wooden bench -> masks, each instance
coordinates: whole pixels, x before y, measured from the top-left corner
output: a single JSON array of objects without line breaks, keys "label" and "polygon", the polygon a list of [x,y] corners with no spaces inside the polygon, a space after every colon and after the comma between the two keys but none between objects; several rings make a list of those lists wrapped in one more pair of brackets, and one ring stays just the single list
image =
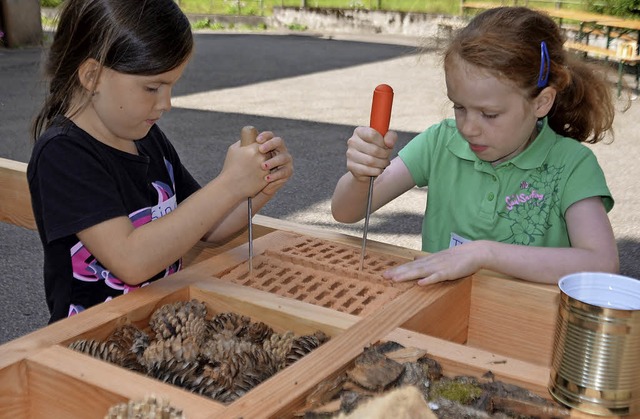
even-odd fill
[{"label": "wooden bench", "polygon": [[461,3],[461,13],[464,17],[467,11],[472,11],[476,12],[493,8],[503,6],[504,4],[500,2],[469,2],[463,0]]},{"label": "wooden bench", "polygon": [[622,56],[619,55],[616,50],[608,48],[585,44],[585,43],[570,41],[566,41],[564,47],[569,51],[582,54],[584,56],[590,56],[597,59],[604,59],[608,61],[618,62],[617,94],[619,98],[622,88],[622,80],[624,73],[624,69],[625,65],[633,65],[636,69],[636,89],[639,89],[639,67],[640,55]]},{"label": "wooden bench", "polygon": [[463,15],[466,10],[484,10],[497,7],[506,6],[519,6],[528,7],[533,9],[552,10],[565,10],[569,11],[575,9],[563,9],[564,5],[581,7],[585,3],[581,0],[512,0],[490,1],[469,1],[461,0],[461,11]]}]

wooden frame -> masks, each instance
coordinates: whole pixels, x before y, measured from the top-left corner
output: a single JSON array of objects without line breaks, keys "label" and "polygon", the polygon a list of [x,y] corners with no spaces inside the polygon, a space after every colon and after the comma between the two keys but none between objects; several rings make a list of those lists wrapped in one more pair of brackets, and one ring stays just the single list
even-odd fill
[{"label": "wooden frame", "polygon": [[[168,400],[191,418],[288,418],[303,405],[304,400],[322,380],[334,377],[347,369],[366,346],[382,340],[392,340],[404,345],[423,349],[440,362],[446,375],[481,375],[490,370],[498,380],[524,387],[548,398],[547,383],[559,293],[556,287],[527,283],[482,272],[460,280],[423,287],[413,287],[370,315],[360,317],[223,281],[215,274],[248,259],[246,237],[241,236],[221,248],[203,246],[193,250],[188,268],[170,277],[4,344],[0,350],[0,418],[59,417],[103,417],[110,406],[130,400],[139,400],[151,394]],[[211,313],[231,311],[265,322],[278,331],[290,330],[299,335],[321,330],[331,338],[328,342],[261,384],[233,403],[225,405],[68,349],[67,345],[76,339],[104,338],[119,325],[127,322],[143,327],[159,305],[192,298],[203,301]],[[259,255],[276,242],[282,242],[294,234],[318,237],[359,248],[359,238],[263,217],[256,217],[254,252]],[[13,165],[4,160],[0,164],[1,201],[9,191],[25,191],[24,164]],[[16,220],[28,226],[29,216],[21,212],[20,207],[30,209],[24,198],[16,196],[14,204],[2,207],[2,220]],[[419,252],[371,241],[369,249],[411,259]],[[571,418],[593,418],[583,413],[572,411]]]},{"label": "wooden frame", "polygon": [[0,158],[0,222],[5,222],[29,229],[35,230],[36,226],[31,205],[30,197],[26,175],[27,164],[7,159]]}]

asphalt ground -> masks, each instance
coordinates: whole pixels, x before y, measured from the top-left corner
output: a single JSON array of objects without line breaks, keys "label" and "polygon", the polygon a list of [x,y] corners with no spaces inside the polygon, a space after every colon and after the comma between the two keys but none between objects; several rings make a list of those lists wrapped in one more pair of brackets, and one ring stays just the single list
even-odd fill
[{"label": "asphalt ground", "polygon": [[[252,125],[261,130],[272,130],[284,138],[294,159],[295,173],[291,180],[260,213],[268,216],[362,236],[363,223],[341,225],[332,220],[330,209],[330,199],[336,182],[345,170],[346,141],[356,125],[368,125],[372,93],[377,84],[388,83],[395,91],[391,128],[399,133],[398,149],[426,127],[452,114],[446,97],[439,51],[430,40],[394,36],[321,34],[199,32],[196,36],[196,53],[174,91],[173,109],[158,123],[172,141],[188,168],[200,182],[204,183],[215,177],[221,169],[227,147],[238,139],[242,126]],[[622,273],[640,279],[640,148],[639,135],[640,103],[619,99],[615,125],[615,138],[611,143],[591,146],[603,167],[616,202],[610,216],[619,245]],[[42,275],[42,249],[36,232],[0,223],[0,259],[4,268],[0,278],[0,344],[47,325],[49,315],[45,302]],[[39,75],[43,51],[39,48],[16,50],[0,49],[0,157],[27,162],[32,148],[28,127],[44,96],[44,86]],[[371,216],[369,239],[420,249],[420,227],[427,191],[416,188]],[[628,104],[632,105],[625,113],[621,110]]]}]

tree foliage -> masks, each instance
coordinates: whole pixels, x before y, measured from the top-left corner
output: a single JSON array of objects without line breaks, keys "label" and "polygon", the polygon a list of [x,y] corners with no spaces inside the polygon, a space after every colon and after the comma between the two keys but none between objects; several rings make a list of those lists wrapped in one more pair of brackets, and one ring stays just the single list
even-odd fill
[{"label": "tree foliage", "polygon": [[588,4],[589,10],[604,14],[626,17],[633,17],[640,18],[640,0],[588,0]]},{"label": "tree foliage", "polygon": [[57,7],[61,4],[63,0],[41,0],[41,5],[42,7],[53,8]]}]

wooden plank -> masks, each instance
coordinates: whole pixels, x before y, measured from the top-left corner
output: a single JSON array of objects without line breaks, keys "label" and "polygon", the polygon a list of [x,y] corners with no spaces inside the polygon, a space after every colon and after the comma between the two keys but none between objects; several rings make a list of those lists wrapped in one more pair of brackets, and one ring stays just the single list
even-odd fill
[{"label": "wooden plank", "polygon": [[208,303],[216,313],[228,311],[239,311],[257,321],[263,321],[279,332],[291,330],[299,335],[312,333],[320,329],[329,336],[336,336],[352,326],[359,321],[359,317],[327,308],[298,301],[294,299],[283,297],[263,291],[224,281],[207,279],[194,283],[190,288],[190,297]]},{"label": "wooden plank", "polygon": [[103,417],[111,406],[131,400],[143,400],[148,396],[155,396],[169,401],[171,406],[182,409],[187,418],[203,418],[222,411],[225,407],[211,399],[202,397],[176,387],[74,351],[58,346],[53,346],[36,354],[29,358],[29,392],[31,417],[55,417],[78,418]]},{"label": "wooden plank", "polygon": [[361,320],[342,334],[332,339],[297,362],[291,367],[281,372],[250,392],[244,397],[231,404],[223,414],[212,418],[261,418],[286,417],[302,406],[305,398],[318,382],[328,378],[343,370],[361,353],[363,348],[387,335],[399,324],[401,324],[447,293],[455,290],[457,284],[449,283],[433,289],[413,287],[375,313]]},{"label": "wooden plank", "polygon": [[569,50],[595,55],[597,57],[605,57],[610,60],[615,61],[626,63],[636,63],[640,60],[640,56],[623,57],[619,57],[616,51],[612,49],[596,46],[578,42],[567,41],[564,45],[565,48]]},{"label": "wooden plank", "polygon": [[559,290],[557,286],[537,284],[514,279],[498,278],[477,274],[473,278],[468,338],[467,345],[497,353],[504,356],[517,359],[546,367],[550,365],[557,312],[559,304]]},{"label": "wooden plank", "polygon": [[27,371],[27,365],[26,361],[21,361],[13,364],[0,370],[0,407],[0,418],[28,418],[29,398]]},{"label": "wooden plank", "polygon": [[617,18],[610,16],[601,16],[601,18],[596,22],[604,26],[609,26],[621,29],[626,29],[636,31],[640,31],[640,20],[634,19]]},{"label": "wooden plank", "polygon": [[463,1],[462,4],[462,8],[465,9],[475,9],[484,10],[499,7],[500,7],[504,4],[497,2],[471,2]]},{"label": "wooden plank", "polygon": [[509,358],[493,352],[475,347],[460,344],[432,336],[421,334],[402,328],[398,328],[387,335],[385,339],[397,342],[405,346],[425,349],[430,357],[434,358],[442,365],[444,374],[450,377],[461,375],[471,375],[480,377],[489,371],[493,373],[496,379],[525,388],[543,397],[550,398],[547,389],[547,385],[549,378],[549,368],[524,361],[517,358]]},{"label": "wooden plank", "polygon": [[36,226],[32,208],[26,173],[27,164],[3,158],[0,158],[0,222],[5,222],[36,231]]},{"label": "wooden plank", "polygon": [[561,8],[535,8],[535,10],[545,13],[551,17],[566,20],[568,20],[585,23],[595,23],[605,20],[612,24],[624,23],[624,19],[619,17],[603,15],[603,14],[588,12],[582,10]]},{"label": "wooden plank", "polygon": [[401,327],[415,332],[435,337],[462,344],[467,341],[469,324],[472,283],[471,276],[457,281],[459,284],[455,293],[448,293],[432,304],[425,310],[401,325]]}]

